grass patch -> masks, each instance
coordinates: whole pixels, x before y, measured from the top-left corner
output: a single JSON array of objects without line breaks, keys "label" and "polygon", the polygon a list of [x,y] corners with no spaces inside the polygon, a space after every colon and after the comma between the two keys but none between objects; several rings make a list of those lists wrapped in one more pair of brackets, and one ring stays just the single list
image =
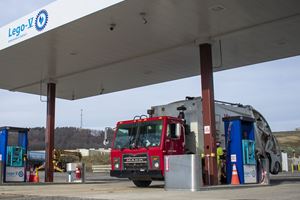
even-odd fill
[{"label": "grass patch", "polygon": [[282,150],[285,152],[287,152],[289,156],[292,156],[295,150],[296,156],[300,156],[300,131],[289,131],[287,132],[280,132],[274,133],[275,136],[278,141],[281,150]]},{"label": "grass patch", "polygon": [[89,172],[93,171],[92,170],[92,165],[106,165],[110,164],[110,153],[104,153],[96,152],[89,156],[87,156],[82,158],[82,162],[84,162],[86,166],[86,170]]}]

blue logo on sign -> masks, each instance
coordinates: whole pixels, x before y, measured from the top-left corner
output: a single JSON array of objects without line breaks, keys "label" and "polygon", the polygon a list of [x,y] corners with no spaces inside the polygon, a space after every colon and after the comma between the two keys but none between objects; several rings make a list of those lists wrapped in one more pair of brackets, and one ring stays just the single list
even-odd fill
[{"label": "blue logo on sign", "polygon": [[23,171],[19,171],[18,175],[19,177],[23,177],[24,174]]},{"label": "blue logo on sign", "polygon": [[37,31],[41,31],[46,27],[48,20],[48,12],[45,10],[41,10],[36,17],[35,22],[35,27]]}]

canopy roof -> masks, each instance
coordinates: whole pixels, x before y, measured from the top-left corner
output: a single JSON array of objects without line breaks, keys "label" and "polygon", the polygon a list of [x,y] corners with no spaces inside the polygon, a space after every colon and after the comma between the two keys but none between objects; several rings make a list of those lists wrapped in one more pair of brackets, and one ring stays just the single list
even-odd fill
[{"label": "canopy roof", "polygon": [[213,0],[128,0],[124,1],[118,0],[109,1],[89,0],[74,1],[70,0],[59,0],[5,26],[0,29],[0,71],[1,75],[0,88],[4,89],[42,95],[46,94],[46,82],[51,81],[57,82],[57,97],[72,100],[102,94],[193,76],[200,74],[199,50],[198,45],[202,43],[213,43],[213,53],[214,71],[224,70],[267,61],[294,56],[300,54],[300,0],[229,0],[225,1]]}]

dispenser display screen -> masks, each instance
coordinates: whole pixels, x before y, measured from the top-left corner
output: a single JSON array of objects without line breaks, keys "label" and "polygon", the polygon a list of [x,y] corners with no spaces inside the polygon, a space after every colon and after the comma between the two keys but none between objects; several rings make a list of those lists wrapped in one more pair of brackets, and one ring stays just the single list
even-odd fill
[{"label": "dispenser display screen", "polygon": [[255,141],[249,140],[242,140],[243,156],[243,163],[245,164],[254,165],[256,164],[255,155]]}]

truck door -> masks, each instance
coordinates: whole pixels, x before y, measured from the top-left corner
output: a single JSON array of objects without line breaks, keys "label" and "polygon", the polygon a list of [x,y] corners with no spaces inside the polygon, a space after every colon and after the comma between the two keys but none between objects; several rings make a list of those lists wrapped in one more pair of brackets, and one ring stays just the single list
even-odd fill
[{"label": "truck door", "polygon": [[165,143],[165,147],[166,153],[167,155],[171,155],[184,154],[184,129],[181,123],[176,121],[170,120],[167,126],[167,133]]}]

